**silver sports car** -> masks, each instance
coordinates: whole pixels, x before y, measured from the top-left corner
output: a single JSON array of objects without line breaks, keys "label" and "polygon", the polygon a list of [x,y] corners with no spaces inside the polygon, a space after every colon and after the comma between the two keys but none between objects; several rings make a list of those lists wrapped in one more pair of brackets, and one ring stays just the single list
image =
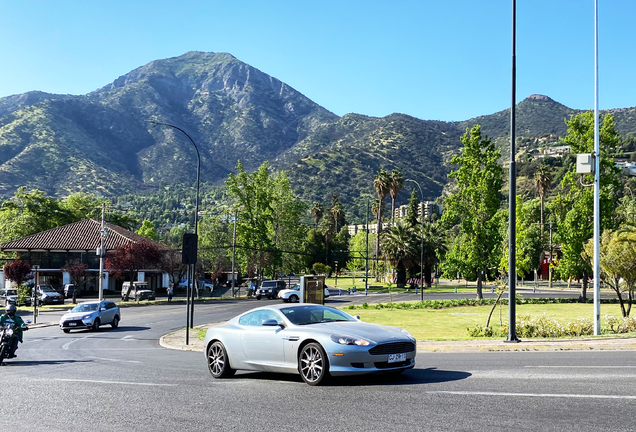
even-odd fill
[{"label": "silver sports car", "polygon": [[331,376],[354,375],[373,373],[391,373],[398,374],[415,366],[416,340],[410,333],[398,328],[366,323],[337,309],[315,304],[302,304],[294,305],[280,304],[253,309],[217,326],[208,328],[204,342],[206,358],[210,372],[214,378],[223,378],[232,376],[236,370],[245,370],[287,373],[299,373],[308,385],[321,385]]}]

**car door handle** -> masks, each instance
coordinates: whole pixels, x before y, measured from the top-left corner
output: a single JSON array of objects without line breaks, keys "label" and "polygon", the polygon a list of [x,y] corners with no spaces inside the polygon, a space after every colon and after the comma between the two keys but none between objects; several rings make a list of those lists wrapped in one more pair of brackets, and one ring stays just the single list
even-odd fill
[{"label": "car door handle", "polygon": [[299,340],[299,336],[286,336],[288,337],[283,337],[284,340],[293,341],[297,341]]}]

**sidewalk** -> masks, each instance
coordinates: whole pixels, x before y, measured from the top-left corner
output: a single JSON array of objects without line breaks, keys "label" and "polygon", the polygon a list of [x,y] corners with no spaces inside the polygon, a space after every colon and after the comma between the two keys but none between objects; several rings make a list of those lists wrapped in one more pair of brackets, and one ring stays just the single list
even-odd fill
[{"label": "sidewalk", "polygon": [[[610,350],[636,350],[636,338],[583,338],[579,339],[561,339],[523,340],[518,343],[508,343],[502,340],[475,340],[453,341],[417,341],[417,352],[424,353],[495,352],[509,351],[513,352],[530,351],[586,351],[595,350],[599,351]],[[206,329],[220,323],[214,323],[195,327],[189,331],[189,345],[185,345],[185,329],[180,330],[161,337],[159,342],[162,347],[176,350],[204,352],[203,341],[198,339],[196,335],[198,331]]]}]

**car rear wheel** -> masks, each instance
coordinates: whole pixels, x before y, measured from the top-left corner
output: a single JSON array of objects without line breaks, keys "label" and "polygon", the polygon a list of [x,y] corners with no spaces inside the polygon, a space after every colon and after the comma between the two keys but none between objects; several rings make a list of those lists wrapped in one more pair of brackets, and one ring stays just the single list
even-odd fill
[{"label": "car rear wheel", "polygon": [[210,372],[214,378],[224,378],[231,377],[236,372],[230,366],[227,354],[224,345],[220,342],[216,340],[208,349],[208,367]]},{"label": "car rear wheel", "polygon": [[312,386],[324,384],[329,379],[329,367],[327,358],[323,348],[318,343],[309,343],[303,347],[299,355],[298,362],[298,366],[301,376],[306,383]]},{"label": "car rear wheel", "polygon": [[259,296],[258,294],[256,297],[256,300],[260,300],[261,298],[260,294]]},{"label": "car rear wheel", "polygon": [[112,323],[111,324],[112,328],[117,328],[120,320],[118,316],[115,316]]},{"label": "car rear wheel", "polygon": [[96,318],[93,324],[92,329],[93,331],[97,331],[99,330],[100,322],[99,318]]},{"label": "car rear wheel", "polygon": [[299,301],[299,297],[295,295],[291,295],[289,299],[291,303],[297,303]]}]

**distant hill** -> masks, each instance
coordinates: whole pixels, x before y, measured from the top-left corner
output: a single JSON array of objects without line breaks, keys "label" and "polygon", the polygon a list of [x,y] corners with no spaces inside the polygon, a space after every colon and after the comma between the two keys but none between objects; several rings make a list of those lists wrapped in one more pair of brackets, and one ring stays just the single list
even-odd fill
[{"label": "distant hill", "polygon": [[[460,136],[476,123],[481,124],[483,132],[504,147],[509,133],[509,109],[457,123],[421,120],[404,114],[394,114],[381,118],[349,113],[341,118],[315,103],[291,87],[226,53],[190,52],[178,57],[151,62],[86,95],[76,96],[32,92],[0,98],[0,196],[10,196],[20,186],[41,189],[53,196],[64,196],[77,191],[115,196],[152,191],[158,194],[171,185],[191,186],[196,178],[196,154],[187,138],[174,129],[150,125],[144,121],[150,119],[173,124],[187,131],[200,149],[203,184],[221,184],[240,159],[249,171],[267,160],[275,170],[285,169],[299,197],[307,202],[327,200],[335,192],[348,209],[360,216],[366,209],[366,200],[375,196],[371,181],[379,169],[397,169],[421,184],[426,199],[436,199],[447,181],[449,157],[461,147]],[[531,95],[517,105],[517,135],[531,146],[547,142],[545,137],[556,140],[566,132],[565,119],[579,112],[541,95]],[[636,133],[636,108],[611,110],[621,134]],[[399,203],[405,203],[409,194],[400,194]]]}]

